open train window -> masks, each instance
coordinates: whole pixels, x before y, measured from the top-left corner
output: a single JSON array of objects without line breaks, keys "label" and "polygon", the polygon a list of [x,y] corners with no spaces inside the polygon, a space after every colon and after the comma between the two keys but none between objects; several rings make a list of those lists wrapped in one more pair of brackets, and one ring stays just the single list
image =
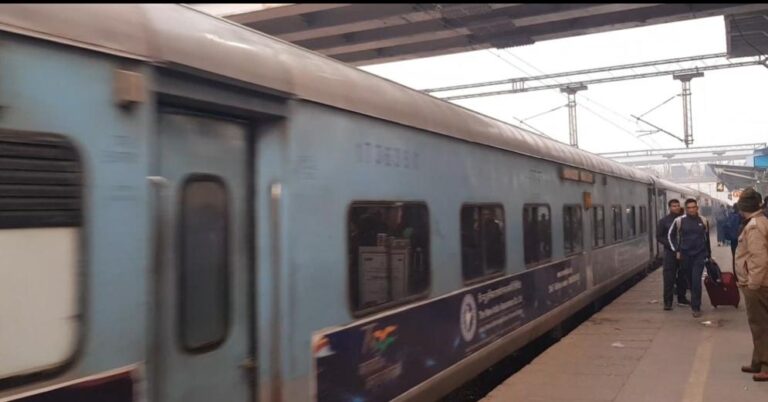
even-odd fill
[{"label": "open train window", "polygon": [[605,245],[605,218],[604,207],[601,205],[593,205],[593,218],[592,222],[593,226],[593,247],[597,248]]},{"label": "open train window", "polygon": [[525,204],[523,208],[523,227],[524,249],[524,260],[526,265],[530,266],[547,261],[551,258],[552,253],[551,228],[551,215],[549,205],[541,204]]},{"label": "open train window", "polygon": [[0,307],[0,380],[18,375],[53,369],[62,366],[74,355],[78,341],[81,315],[80,302],[82,269],[81,240],[83,205],[83,169],[78,152],[68,139],[58,135],[0,129]]},{"label": "open train window", "polygon": [[563,210],[564,249],[566,255],[570,255],[581,252],[583,249],[583,227],[582,220],[581,205],[576,204],[574,205],[564,205]]},{"label": "open train window", "polygon": [[425,293],[430,285],[429,240],[429,219],[427,206],[423,203],[403,202],[354,202],[349,210],[348,221],[348,254],[349,262],[351,299],[354,311],[359,314],[363,314],[409,301]]},{"label": "open train window", "polygon": [[463,280],[468,282],[495,275],[503,271],[506,257],[505,244],[505,234],[504,211],[502,205],[464,205],[461,210],[461,243]]},{"label": "open train window", "polygon": [[627,224],[628,234],[628,238],[633,238],[637,235],[636,226],[636,209],[634,205],[630,205],[625,208],[625,213]]},{"label": "open train window", "polygon": [[620,242],[623,238],[623,227],[622,223],[623,219],[622,214],[622,209],[620,205],[614,205],[611,207],[612,211],[613,237],[613,242]]},{"label": "open train window", "polygon": [[640,233],[642,234],[647,233],[647,211],[645,206],[640,206],[639,208],[640,222]]},{"label": "open train window", "polygon": [[184,181],[181,192],[180,227],[179,295],[180,299],[180,341],[186,350],[197,350],[207,348],[222,342],[226,336],[229,319],[229,283],[228,265],[229,243],[229,196],[223,181],[217,176],[200,174],[191,176]]}]

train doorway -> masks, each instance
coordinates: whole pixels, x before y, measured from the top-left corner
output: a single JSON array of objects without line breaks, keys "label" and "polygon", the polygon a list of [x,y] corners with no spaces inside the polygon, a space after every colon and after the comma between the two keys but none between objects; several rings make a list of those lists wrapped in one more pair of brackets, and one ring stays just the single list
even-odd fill
[{"label": "train doorway", "polygon": [[253,291],[253,281],[249,272],[252,266],[251,247],[251,183],[249,127],[248,123],[168,109],[158,114],[159,145],[157,166],[163,182],[158,200],[158,245],[156,278],[155,349],[152,353],[152,392],[158,401],[185,402],[224,400],[234,402],[251,401],[255,394],[254,353],[251,341],[254,316],[249,300]]}]

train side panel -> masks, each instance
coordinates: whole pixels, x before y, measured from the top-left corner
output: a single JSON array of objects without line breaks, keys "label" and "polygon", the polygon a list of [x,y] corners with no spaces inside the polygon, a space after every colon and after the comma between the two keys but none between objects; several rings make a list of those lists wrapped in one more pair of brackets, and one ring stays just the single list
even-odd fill
[{"label": "train side panel", "polygon": [[[467,203],[498,203],[504,206],[506,251],[505,275],[528,272],[523,257],[523,208],[525,204],[548,204],[551,212],[552,254],[550,261],[579,260],[583,267],[585,287],[606,282],[650,263],[648,236],[640,233],[639,208],[648,209],[647,184],[610,177],[604,185],[600,175],[594,184],[562,181],[558,164],[451,139],[309,103],[296,103],[293,108],[287,134],[288,177],[283,188],[285,215],[285,269],[288,279],[282,290],[290,295],[283,313],[288,327],[282,348],[291,353],[284,358],[285,394],[289,400],[309,400],[313,391],[312,334],[357,323],[359,319],[367,322],[441,298],[465,288],[462,273],[460,210]],[[427,294],[413,302],[361,316],[356,314],[350,302],[348,247],[349,208],[357,201],[417,201],[427,204],[429,216],[430,284]],[[608,245],[592,253],[592,210],[583,210],[583,252],[566,258],[563,245],[563,207],[567,204],[582,204],[584,191],[591,192],[593,204],[621,206],[619,219],[625,223],[627,206],[635,207],[635,233],[631,240]],[[606,219],[606,236],[611,229],[612,219]],[[624,223],[622,237],[629,238],[628,226]]]},{"label": "train side panel", "polygon": [[[0,344],[0,397],[43,387],[48,387],[114,370],[138,379],[142,378],[147,329],[148,211],[147,166],[148,128],[151,124],[152,105],[143,104],[129,111],[116,106],[113,92],[115,68],[143,72],[146,68],[140,64],[86,51],[2,33],[0,51],[0,142],[7,139],[11,158],[28,158],[30,164],[15,166],[24,159],[3,159],[4,201],[20,200],[22,209],[38,205],[41,210],[18,222],[19,229],[0,228],[0,248],[15,244],[12,231],[31,235],[16,246],[16,259],[4,260],[0,274],[2,286],[28,289],[21,299],[11,300],[13,293],[1,292],[0,303],[5,313],[17,314],[17,325]],[[76,162],[53,152],[47,142],[47,135],[76,149]],[[55,238],[63,229],[72,233],[65,245]],[[61,222],[67,211],[79,214],[76,222]],[[49,354],[34,361],[24,361],[36,350]],[[65,315],[58,318],[40,316],[55,311]],[[34,221],[42,214],[49,214],[51,221]],[[81,184],[82,194],[72,193],[76,182]],[[23,194],[38,194],[35,200],[25,199]],[[20,352],[30,353],[25,357],[14,358]],[[4,215],[1,221],[10,222],[10,215]],[[27,143],[29,148],[12,148]],[[34,268],[42,263],[46,269]]]}]

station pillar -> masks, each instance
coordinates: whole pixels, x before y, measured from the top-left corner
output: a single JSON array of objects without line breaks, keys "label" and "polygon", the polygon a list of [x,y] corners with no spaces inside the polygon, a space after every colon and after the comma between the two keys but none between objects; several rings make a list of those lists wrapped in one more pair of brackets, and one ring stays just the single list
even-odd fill
[{"label": "station pillar", "polygon": [[569,86],[560,88],[560,92],[568,94],[569,127],[570,145],[578,148],[577,117],[576,114],[576,93],[582,90],[586,90],[588,86],[582,85],[578,85],[576,86]]},{"label": "station pillar", "polygon": [[690,81],[695,78],[703,77],[705,73],[699,72],[692,73],[678,74],[673,75],[673,79],[681,81],[682,85],[683,118],[684,128],[684,143],[687,149],[693,143],[692,112]]}]

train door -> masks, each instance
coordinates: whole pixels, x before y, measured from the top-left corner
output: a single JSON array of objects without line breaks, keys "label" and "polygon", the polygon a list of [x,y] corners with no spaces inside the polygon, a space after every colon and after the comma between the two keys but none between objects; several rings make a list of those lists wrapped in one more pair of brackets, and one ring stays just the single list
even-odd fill
[{"label": "train door", "polygon": [[[665,190],[657,188],[656,206],[657,216],[655,222],[656,225],[662,218],[666,216],[668,212],[667,199],[667,194]],[[663,246],[654,240],[657,246],[657,251],[656,255],[657,259],[663,259]]]},{"label": "train door", "polygon": [[220,401],[241,402],[252,400],[254,393],[252,323],[254,314],[248,301],[252,291],[250,244],[250,177],[249,161],[251,157],[248,125],[235,121],[172,110],[162,110],[159,116],[159,132],[158,169],[163,182],[161,196],[158,200],[161,219],[158,223],[159,244],[156,295],[156,348],[153,352],[153,393],[157,401],[170,402]]},{"label": "train door", "polygon": [[648,196],[646,205],[649,212],[646,216],[642,217],[646,220],[645,225],[646,228],[650,228],[647,234],[649,241],[649,246],[652,260],[658,255],[657,247],[657,243],[655,239],[656,208],[655,197],[655,190],[653,186],[652,186],[647,189],[647,194]]}]

